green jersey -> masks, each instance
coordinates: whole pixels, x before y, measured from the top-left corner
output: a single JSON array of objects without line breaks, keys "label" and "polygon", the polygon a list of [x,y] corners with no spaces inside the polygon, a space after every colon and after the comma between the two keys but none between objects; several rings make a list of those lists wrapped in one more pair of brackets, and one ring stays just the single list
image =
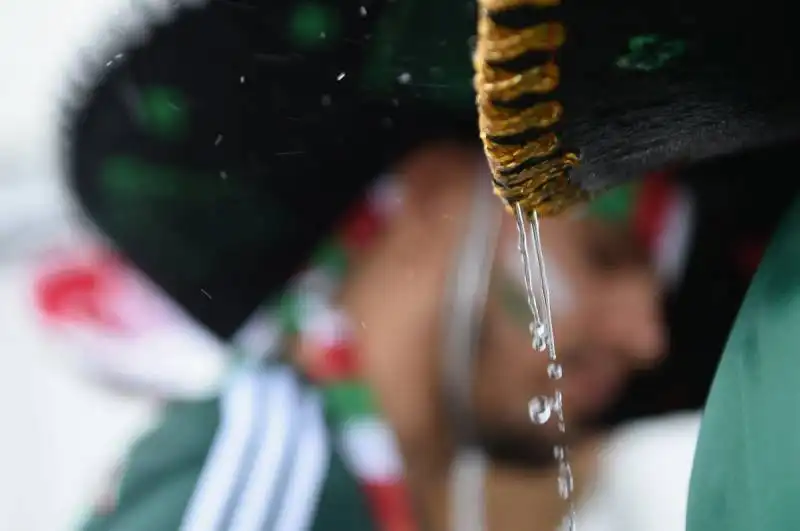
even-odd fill
[{"label": "green jersey", "polygon": [[289,367],[272,367],[236,374],[219,400],[169,405],[158,427],[139,441],[131,453],[117,493],[115,507],[96,511],[85,525],[84,531],[218,531],[224,529],[294,531],[305,529],[313,531],[376,531],[363,490],[344,464],[341,448],[331,435],[319,391],[309,386]]}]

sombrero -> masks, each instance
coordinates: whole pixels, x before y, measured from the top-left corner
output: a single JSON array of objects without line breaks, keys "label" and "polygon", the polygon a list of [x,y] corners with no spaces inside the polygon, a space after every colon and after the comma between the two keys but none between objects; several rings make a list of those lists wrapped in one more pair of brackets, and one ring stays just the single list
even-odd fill
[{"label": "sombrero", "polygon": [[[308,258],[309,252],[368,183],[414,146],[440,137],[478,140],[471,55],[475,47],[476,3],[459,0],[307,0],[215,0],[200,8],[181,8],[168,22],[154,24],[147,36],[103,58],[83,97],[68,113],[66,158],[69,183],[89,217],[133,262],[194,317],[222,337],[227,337]],[[575,1],[556,7],[557,16],[567,27],[568,37],[559,52],[560,80],[556,91],[565,113],[557,125],[561,142],[581,158],[568,179],[586,196],[669,165],[683,165],[794,141],[800,133],[800,80],[792,76],[791,63],[800,51],[800,34],[794,29],[786,1],[765,0],[757,6],[713,0],[668,0],[647,5],[631,0]],[[505,21],[511,26],[528,24],[525,6]],[[769,186],[770,179],[759,179],[753,186]]]}]

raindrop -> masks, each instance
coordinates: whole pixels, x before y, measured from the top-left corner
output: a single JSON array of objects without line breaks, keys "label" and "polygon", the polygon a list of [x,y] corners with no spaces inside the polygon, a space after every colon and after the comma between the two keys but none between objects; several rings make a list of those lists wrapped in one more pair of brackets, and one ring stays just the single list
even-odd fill
[{"label": "raindrop", "polygon": [[321,104],[326,107],[331,105],[332,101],[332,100],[331,96],[326,94],[322,96],[321,100]]},{"label": "raindrop", "polygon": [[543,323],[533,321],[528,328],[532,336],[532,348],[541,352],[547,349],[547,336],[548,336],[546,327]]},{"label": "raindrop", "polygon": [[560,462],[564,460],[566,456],[566,452],[564,447],[560,445],[557,445],[553,447],[553,451],[554,457],[556,460]]},{"label": "raindrop", "polygon": [[397,79],[402,84],[407,84],[411,82],[412,78],[411,74],[409,72],[405,72],[401,74],[400,74]]},{"label": "raindrop", "polygon": [[214,145],[215,147],[220,145],[221,144],[223,140],[223,136],[222,134],[218,134],[215,140]]},{"label": "raindrop", "polygon": [[570,511],[565,517],[562,527],[563,528],[569,531],[577,531],[576,516],[575,511]]},{"label": "raindrop", "polygon": [[559,470],[558,485],[559,495],[565,500],[569,499],[574,489],[574,480],[570,464],[562,461],[559,465]]},{"label": "raindrop", "polygon": [[342,80],[346,77],[346,73],[344,72],[340,72],[337,77],[337,81],[341,81]]},{"label": "raindrop", "polygon": [[245,83],[245,76],[241,76],[240,79],[240,83],[243,84]]},{"label": "raindrop", "polygon": [[557,363],[550,363],[547,368],[547,372],[549,377],[553,380],[560,380],[563,375],[563,369],[561,365]]},{"label": "raindrop", "polygon": [[531,420],[534,424],[541,425],[547,422],[552,415],[551,400],[547,397],[539,396],[541,397],[535,397],[529,401],[529,415]]},{"label": "raindrop", "polygon": [[360,10],[360,15],[363,17],[367,16],[367,9],[365,6],[361,6],[359,12]]},{"label": "raindrop", "polygon": [[563,393],[559,390],[555,390],[554,397],[552,401],[552,405],[553,409],[557,411],[559,414],[563,413]]}]

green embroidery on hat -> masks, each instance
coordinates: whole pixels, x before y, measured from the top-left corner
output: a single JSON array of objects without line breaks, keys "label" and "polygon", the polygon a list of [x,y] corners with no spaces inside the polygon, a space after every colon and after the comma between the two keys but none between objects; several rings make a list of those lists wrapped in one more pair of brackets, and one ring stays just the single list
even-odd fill
[{"label": "green embroidery on hat", "polygon": [[470,59],[469,39],[475,32],[474,1],[462,2],[419,0],[399,0],[388,4],[370,41],[375,41],[367,53],[361,88],[369,95],[394,96],[402,92],[410,92],[415,99],[421,99],[449,110],[462,111],[474,108],[473,69]]},{"label": "green embroidery on hat", "polygon": [[177,275],[188,277],[213,272],[218,265],[218,257],[240,252],[244,249],[263,248],[291,238],[294,215],[267,197],[257,194],[232,172],[227,180],[212,172],[153,164],[132,156],[113,156],[106,160],[100,171],[92,212],[96,222],[124,247],[130,245],[136,246],[137,253],[146,254],[152,261],[163,264]]},{"label": "green embroidery on hat", "polygon": [[621,69],[650,72],[660,69],[675,59],[685,54],[687,47],[685,41],[677,39],[667,40],[656,34],[648,34],[632,37],[628,42],[628,52],[617,59],[616,66]]},{"label": "green embroidery on hat", "polygon": [[149,133],[161,139],[172,141],[178,140],[186,134],[189,126],[189,119],[186,102],[180,91],[166,86],[153,86],[144,90],[141,95],[140,103],[137,109],[140,122]]},{"label": "green embroidery on hat", "polygon": [[314,2],[307,2],[297,6],[291,16],[289,25],[290,37],[295,45],[305,48],[314,48],[324,46],[328,40],[335,39],[339,34],[341,27],[340,14],[335,10],[327,6]]}]

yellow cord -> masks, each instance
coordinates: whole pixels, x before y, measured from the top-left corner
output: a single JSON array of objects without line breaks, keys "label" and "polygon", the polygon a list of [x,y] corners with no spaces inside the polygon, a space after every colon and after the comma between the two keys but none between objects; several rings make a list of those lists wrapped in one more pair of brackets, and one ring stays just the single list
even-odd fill
[{"label": "yellow cord", "polygon": [[[545,98],[559,86],[560,72],[554,56],[566,39],[565,27],[557,22],[543,22],[525,28],[508,28],[500,26],[492,17],[502,12],[522,7],[547,9],[558,5],[561,0],[480,0],[477,47],[474,62],[480,134],[493,173],[495,191],[511,210],[518,202],[528,214],[553,215],[586,198],[586,193],[569,180],[569,171],[579,163],[578,154],[564,150],[556,133],[548,130],[562,118],[563,108],[560,102]],[[542,63],[525,69],[514,68],[509,62],[542,52],[548,59]]]}]

